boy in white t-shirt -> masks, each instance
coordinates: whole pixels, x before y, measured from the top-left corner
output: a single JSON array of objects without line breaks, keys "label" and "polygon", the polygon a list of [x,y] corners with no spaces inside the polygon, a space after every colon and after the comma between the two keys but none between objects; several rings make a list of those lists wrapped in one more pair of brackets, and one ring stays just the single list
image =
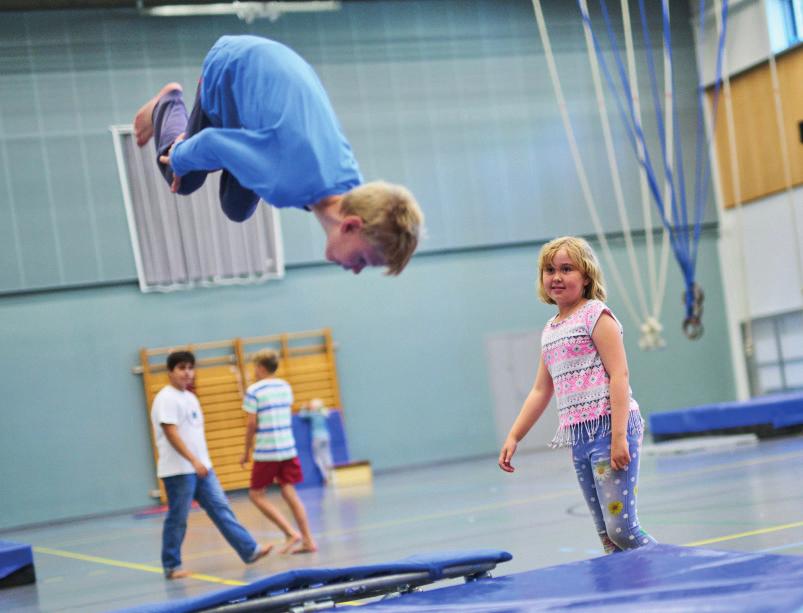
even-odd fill
[{"label": "boy in white t-shirt", "polygon": [[252,563],[268,554],[273,546],[259,546],[250,534],[237,520],[213,470],[206,445],[203,414],[197,397],[188,389],[194,379],[195,357],[190,351],[177,351],[168,355],[167,368],[170,385],[165,386],[154,398],[151,417],[158,452],[157,475],[162,479],[168,499],[168,513],[164,523],[161,558],[166,579],[176,579],[189,576],[191,572],[181,569],[181,546],[186,532],[188,515],[194,498],[245,563]]}]

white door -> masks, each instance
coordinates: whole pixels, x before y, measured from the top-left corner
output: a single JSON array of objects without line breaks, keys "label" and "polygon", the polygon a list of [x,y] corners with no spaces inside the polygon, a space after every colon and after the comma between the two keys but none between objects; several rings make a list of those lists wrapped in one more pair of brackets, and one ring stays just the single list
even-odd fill
[{"label": "white door", "polygon": [[[491,388],[494,402],[494,416],[497,444],[501,446],[523,403],[533,384],[540,357],[540,344],[541,330],[494,334],[486,338],[486,351]],[[558,422],[554,398],[541,418],[520,445],[521,449],[541,449],[546,447],[554,436]]]}]

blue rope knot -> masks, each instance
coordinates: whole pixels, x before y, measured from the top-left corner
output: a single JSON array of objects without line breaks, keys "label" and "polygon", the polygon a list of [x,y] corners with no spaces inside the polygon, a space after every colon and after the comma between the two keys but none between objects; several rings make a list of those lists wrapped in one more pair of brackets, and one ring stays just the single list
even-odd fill
[{"label": "blue rope knot", "polygon": [[683,330],[686,336],[691,340],[699,339],[703,333],[703,326],[701,321],[703,311],[704,293],[701,287],[695,282],[688,286],[684,294],[684,300],[686,308],[686,317],[683,323]]}]

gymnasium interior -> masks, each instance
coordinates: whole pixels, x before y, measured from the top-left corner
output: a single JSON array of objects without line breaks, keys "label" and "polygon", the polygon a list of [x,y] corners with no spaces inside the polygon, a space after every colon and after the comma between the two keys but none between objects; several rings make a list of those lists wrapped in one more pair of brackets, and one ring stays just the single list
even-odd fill
[{"label": "gymnasium interior", "polygon": [[[350,607],[403,611],[794,611],[803,608],[803,495],[798,468],[803,455],[803,69],[803,3],[798,0],[392,0],[189,2],[176,0],[7,0],[0,6],[0,419],[0,609],[11,611],[308,611]],[[178,81],[192,100],[206,52],[223,34],[268,37],[292,48],[315,68],[366,178],[406,185],[426,216],[418,251],[399,277],[372,268],[353,276],[324,259],[325,240],[312,213],[261,205],[253,218],[239,225],[222,217],[214,180],[190,198],[169,193],[149,151],[133,144],[131,122],[140,106],[167,82]],[[586,238],[598,255],[608,290],[607,304],[622,324],[630,383],[647,431],[640,451],[639,520],[659,544],[605,556],[566,449],[549,449],[559,419],[554,399],[517,450],[512,475],[498,468],[499,452],[536,375],[544,326],[556,309],[538,299],[538,252],[545,243],[565,234]],[[239,465],[245,430],[243,395],[255,376],[249,356],[266,347],[281,355],[280,375],[294,388],[293,429],[305,480],[298,486],[319,551],[302,555],[271,554],[251,565],[243,564],[201,508],[192,508],[182,551],[189,578],[166,581],[160,558],[167,497],[158,477],[150,410],[156,393],[169,382],[164,361],[172,350],[191,349],[210,456],[235,515],[258,542],[279,542],[283,536],[248,499],[249,471]],[[313,461],[309,425],[297,412],[316,398],[327,406],[334,468],[326,484]],[[285,510],[277,489],[268,498]]]}]

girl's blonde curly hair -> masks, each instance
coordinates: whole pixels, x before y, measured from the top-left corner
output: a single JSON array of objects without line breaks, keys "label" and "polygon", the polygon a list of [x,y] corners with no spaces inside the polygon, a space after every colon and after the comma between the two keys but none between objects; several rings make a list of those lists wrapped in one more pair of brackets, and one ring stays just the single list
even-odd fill
[{"label": "girl's blonde curly hair", "polygon": [[539,256],[539,270],[538,291],[539,299],[548,304],[556,304],[549,296],[543,282],[544,269],[552,263],[558,251],[562,249],[566,250],[568,256],[590,282],[585,286],[583,294],[586,299],[594,299],[602,301],[606,299],[606,292],[602,272],[595,253],[587,241],[579,237],[565,236],[554,239],[542,246]]}]

